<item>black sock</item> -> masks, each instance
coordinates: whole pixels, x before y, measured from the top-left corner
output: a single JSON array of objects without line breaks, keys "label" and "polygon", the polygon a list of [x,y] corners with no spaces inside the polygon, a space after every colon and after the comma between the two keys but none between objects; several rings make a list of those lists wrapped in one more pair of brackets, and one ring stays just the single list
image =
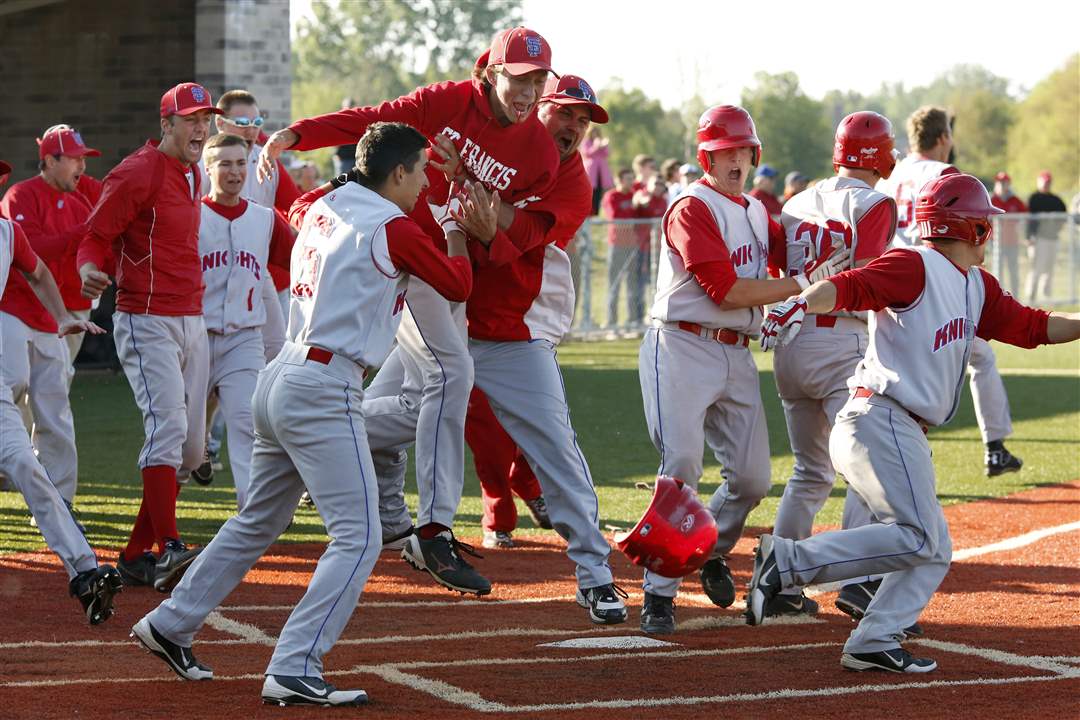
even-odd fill
[{"label": "black sock", "polygon": [[999,451],[1004,450],[1003,440],[997,440],[986,443],[986,447],[988,451]]}]

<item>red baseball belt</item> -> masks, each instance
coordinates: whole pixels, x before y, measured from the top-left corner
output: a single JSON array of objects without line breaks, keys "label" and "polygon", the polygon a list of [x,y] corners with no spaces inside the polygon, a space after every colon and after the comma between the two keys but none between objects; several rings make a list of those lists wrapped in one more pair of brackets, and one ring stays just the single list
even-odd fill
[{"label": "red baseball belt", "polygon": [[679,329],[719,343],[747,347],[749,344],[749,336],[728,329],[714,329],[704,327],[698,324],[680,321],[677,324]]},{"label": "red baseball belt", "polygon": [[[322,348],[313,346],[309,346],[306,355],[306,359],[314,361],[328,366],[335,354],[334,353]],[[366,378],[367,374],[367,370],[365,368],[362,375]]]},{"label": "red baseball belt", "polygon": [[[860,386],[855,389],[853,396],[853,398],[859,399],[872,397],[877,394],[873,390]],[[905,409],[910,417],[920,425],[924,433],[925,434],[930,423],[913,412]]]}]

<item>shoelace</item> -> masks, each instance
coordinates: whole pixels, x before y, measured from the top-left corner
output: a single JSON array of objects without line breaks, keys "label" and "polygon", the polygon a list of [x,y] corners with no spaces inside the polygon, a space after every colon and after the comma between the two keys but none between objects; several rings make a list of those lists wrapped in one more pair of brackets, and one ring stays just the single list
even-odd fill
[{"label": "shoelace", "polygon": [[624,599],[628,599],[629,597],[628,593],[622,588],[618,585],[613,582],[606,587],[610,588],[612,593],[613,594]]},{"label": "shoelace", "polygon": [[451,535],[451,539],[449,542],[451,556],[465,567],[471,568],[472,566],[458,554],[459,550],[466,554],[476,558],[483,559],[484,556],[477,551],[473,545],[459,541],[456,536]]}]

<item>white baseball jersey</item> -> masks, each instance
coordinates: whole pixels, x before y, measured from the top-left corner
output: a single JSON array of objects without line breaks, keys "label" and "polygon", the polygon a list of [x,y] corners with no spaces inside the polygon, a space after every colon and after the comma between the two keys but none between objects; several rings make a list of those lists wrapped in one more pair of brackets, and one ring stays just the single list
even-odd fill
[{"label": "white baseball jersey", "polygon": [[[262,148],[260,144],[254,143],[247,156],[247,176],[240,196],[262,206],[273,209],[275,205],[275,200],[279,179],[278,173],[276,171],[271,178],[261,184],[258,180],[256,172],[258,161]],[[200,159],[198,165],[199,171],[202,176],[201,188],[206,192],[211,187],[209,178],[205,168],[204,161]]]},{"label": "white baseball jersey", "polygon": [[877,183],[876,189],[894,199],[897,205],[898,219],[893,247],[906,247],[920,244],[921,240],[914,218],[914,204],[922,187],[931,180],[949,172],[956,172],[954,167],[946,163],[926,159],[912,153],[899,162],[887,180],[883,179]]},{"label": "white baseball jersey", "polygon": [[[724,328],[756,336],[763,320],[761,307],[725,310],[712,300],[685,266],[683,258],[665,243],[659,258],[656,296],[649,314],[653,319],[664,322],[691,322],[710,328]],[[742,195],[750,204],[745,208],[699,181],[689,186],[686,193],[704,203],[709,209],[731,256],[737,277],[763,279],[767,274],[768,234],[768,214],[760,201],[748,195]]]},{"label": "white baseball jersey", "polygon": [[380,367],[392,347],[404,307],[406,285],[409,275],[392,265],[384,226],[392,220],[405,215],[398,206],[371,190],[354,183],[348,183],[316,201],[308,211],[291,257],[291,299],[287,337],[295,343],[319,347],[344,356],[365,367]]},{"label": "white baseball jersey", "polygon": [[931,424],[939,425],[949,421],[956,412],[976,331],[984,304],[986,291],[980,269],[974,265],[964,274],[941,253],[929,247],[921,246],[909,249],[921,256],[925,272],[924,292],[910,306],[898,310],[890,308],[871,313],[869,321],[870,340],[866,354],[849,381],[849,388],[864,387],[893,399]]},{"label": "white baseball jersey", "polygon": [[208,332],[227,333],[246,328],[261,327],[266,321],[266,309],[263,299],[264,284],[269,276],[267,268],[269,245],[274,223],[273,210],[249,202],[243,214],[231,222],[203,202],[199,232],[199,250],[204,281],[206,286],[203,300],[203,312]]},{"label": "white baseball jersey", "polygon": [[14,255],[14,229],[11,221],[6,219],[0,218],[0,295],[2,295],[6,288],[6,283],[8,278]]},{"label": "white baseball jersey", "polygon": [[[844,177],[832,177],[792,197],[784,206],[781,218],[787,240],[787,274],[802,274],[807,256],[807,247],[816,247],[815,256],[833,244],[842,241],[852,250],[848,268],[854,268],[858,242],[858,222],[870,211],[883,202],[893,204],[889,197],[873,189],[863,181]],[[896,232],[897,216],[894,208],[890,236]]]}]

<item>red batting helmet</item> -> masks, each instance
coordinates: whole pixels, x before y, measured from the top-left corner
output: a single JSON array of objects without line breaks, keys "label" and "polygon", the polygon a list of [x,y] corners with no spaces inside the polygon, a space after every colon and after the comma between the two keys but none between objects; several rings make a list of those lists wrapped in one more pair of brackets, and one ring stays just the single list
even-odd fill
[{"label": "red batting helmet", "polygon": [[762,144],[756,134],[756,129],[750,114],[741,107],[729,105],[711,107],[704,112],[699,120],[697,132],[698,149],[697,156],[700,165],[707,172],[710,167],[710,151],[730,148],[749,147],[753,148],[753,165],[757,166],[760,161]]},{"label": "red batting helmet", "polygon": [[616,534],[614,539],[618,548],[636,564],[665,577],[680,578],[700,568],[708,559],[717,540],[718,532],[713,516],[701,503],[695,491],[681,480],[661,475],[656,482],[651,503],[634,528],[628,532]]},{"label": "red batting helmet", "polygon": [[894,148],[894,140],[891,122],[880,114],[870,111],[859,111],[846,116],[840,123],[836,131],[833,158],[834,171],[839,167],[859,168],[875,170],[883,178],[889,178],[896,164],[898,155]]},{"label": "red batting helmet", "polygon": [[922,240],[949,239],[960,240],[978,246],[988,241],[992,232],[992,225],[989,216],[1005,212],[994,206],[986,189],[978,179],[968,174],[952,173],[930,180],[920,191],[915,203],[915,218]]}]

